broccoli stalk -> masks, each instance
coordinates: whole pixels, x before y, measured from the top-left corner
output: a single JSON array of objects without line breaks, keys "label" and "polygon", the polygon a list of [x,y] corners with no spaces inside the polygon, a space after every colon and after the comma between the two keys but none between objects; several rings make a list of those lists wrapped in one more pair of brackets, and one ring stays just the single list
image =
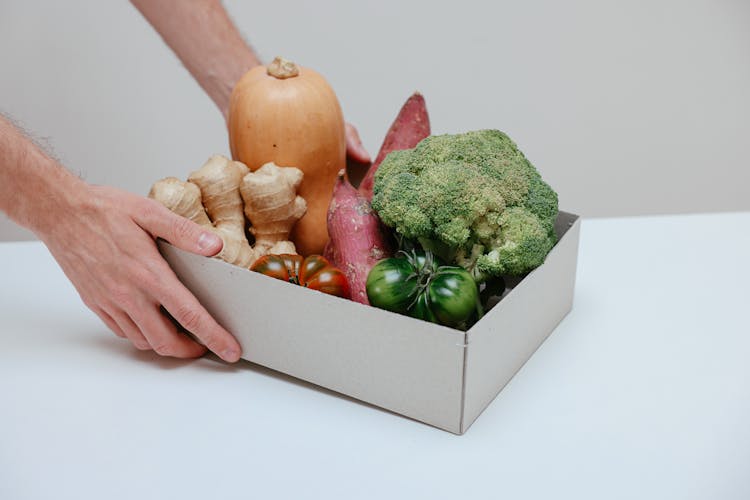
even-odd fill
[{"label": "broccoli stalk", "polygon": [[384,224],[394,229],[401,237],[416,241],[425,249],[433,252],[447,262],[462,265],[479,282],[502,275],[522,275],[540,265],[556,242],[554,222],[558,212],[558,196],[542,179],[538,172],[507,135],[495,130],[481,130],[454,135],[429,136],[413,149],[393,152],[387,156],[376,173],[372,205]]}]

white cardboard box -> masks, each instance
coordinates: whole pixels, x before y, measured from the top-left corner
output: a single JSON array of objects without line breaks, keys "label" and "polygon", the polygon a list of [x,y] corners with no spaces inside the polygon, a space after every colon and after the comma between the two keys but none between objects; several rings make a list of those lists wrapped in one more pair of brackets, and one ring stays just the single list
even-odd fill
[{"label": "white cardboard box", "polygon": [[577,215],[561,212],[555,225],[559,240],[542,266],[533,271],[506,293],[502,300],[468,331],[463,332],[295,286],[220,261],[190,254],[160,241],[160,249],[180,279],[220,323],[238,339],[245,359],[384,408],[457,434],[463,434],[571,309],[575,283],[580,221]]}]

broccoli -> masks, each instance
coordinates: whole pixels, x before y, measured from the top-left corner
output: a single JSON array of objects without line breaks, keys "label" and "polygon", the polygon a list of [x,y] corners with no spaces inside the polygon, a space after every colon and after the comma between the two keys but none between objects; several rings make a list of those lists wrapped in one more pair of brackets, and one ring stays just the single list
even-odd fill
[{"label": "broccoli", "polygon": [[479,282],[494,276],[523,274],[540,265],[556,242],[554,223],[558,213],[558,197],[509,137],[498,130],[481,130],[454,135],[429,136],[412,149],[392,152],[384,160],[376,172],[372,205],[384,224],[392,228],[403,238],[418,241],[425,250],[431,250],[448,261],[461,265],[472,273]]}]

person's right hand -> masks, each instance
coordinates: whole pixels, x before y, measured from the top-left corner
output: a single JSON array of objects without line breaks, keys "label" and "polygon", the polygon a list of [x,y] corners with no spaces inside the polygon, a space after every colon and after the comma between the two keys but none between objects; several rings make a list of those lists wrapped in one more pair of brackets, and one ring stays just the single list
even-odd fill
[{"label": "person's right hand", "polygon": [[346,143],[347,157],[359,163],[370,163],[371,158],[361,141],[358,131],[355,126],[347,122],[345,125],[345,131]]},{"label": "person's right hand", "polygon": [[[162,355],[183,358],[198,357],[205,353],[206,347],[226,361],[233,362],[239,360],[241,349],[236,339],[217,323],[177,277],[158,251],[155,240],[159,237],[184,250],[206,256],[216,255],[222,248],[222,239],[198,225],[173,213],[155,201],[109,187],[93,186],[80,181],[65,208],[56,214],[56,222],[40,236],[75,287],[86,305],[117,335],[127,339],[139,350],[153,350]],[[180,332],[161,310],[161,306],[187,330],[193,334],[204,346]]]}]

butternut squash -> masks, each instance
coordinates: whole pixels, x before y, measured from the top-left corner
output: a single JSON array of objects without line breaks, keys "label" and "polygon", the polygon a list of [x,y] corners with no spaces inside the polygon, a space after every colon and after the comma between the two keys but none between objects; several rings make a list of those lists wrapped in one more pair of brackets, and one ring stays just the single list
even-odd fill
[{"label": "butternut squash", "polygon": [[301,255],[321,254],[328,239],[326,216],[339,170],[346,167],[345,123],[339,102],[333,90],[323,77],[313,70],[277,57],[269,66],[257,66],[246,73],[234,87],[230,100],[228,127],[232,157],[245,164],[253,171],[270,161],[278,165],[299,168],[305,175],[297,193],[307,201],[307,212],[294,228],[290,237]]}]

